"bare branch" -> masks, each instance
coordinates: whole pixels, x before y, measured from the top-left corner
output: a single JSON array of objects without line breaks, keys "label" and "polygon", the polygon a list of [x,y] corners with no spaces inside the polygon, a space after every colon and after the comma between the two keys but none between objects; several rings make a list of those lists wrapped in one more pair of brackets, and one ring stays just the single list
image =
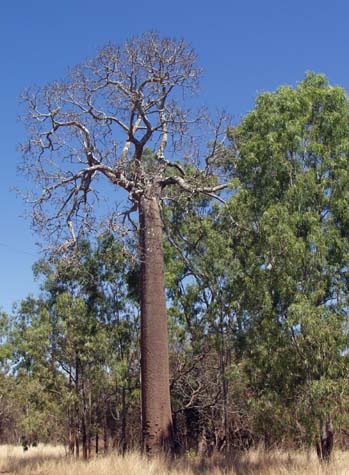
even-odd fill
[{"label": "bare branch", "polygon": [[213,186],[202,187],[188,182],[183,178],[178,176],[170,176],[161,181],[160,185],[164,188],[170,185],[178,185],[182,190],[187,192],[191,194],[196,194],[201,193],[211,195],[218,191],[221,191],[227,188],[229,185],[228,183],[224,184],[221,184]]},{"label": "bare branch", "polygon": [[[194,137],[189,129],[197,127],[207,115],[201,111],[195,113],[183,107],[184,95],[196,93],[200,71],[196,64],[196,54],[184,41],[160,37],[155,33],[149,33],[139,37],[134,37],[122,46],[107,45],[100,50],[96,57],[88,60],[69,71],[66,80],[27,90],[22,96],[27,109],[24,118],[28,127],[28,141],[22,145],[23,157],[22,171],[36,181],[41,192],[29,198],[35,209],[35,224],[52,236],[58,235],[65,225],[72,240],[77,240],[81,233],[90,232],[92,220],[99,221],[96,205],[99,190],[91,188],[98,175],[104,177],[115,186],[125,189],[135,207],[142,194],[161,191],[171,184],[190,194],[201,193],[223,202],[218,193],[225,185],[209,185],[211,174],[199,171],[195,177],[186,177],[186,167],[177,160],[170,159],[166,154],[177,152],[197,166],[199,161],[200,147],[192,150],[183,146]],[[222,139],[223,117],[218,125],[210,157],[216,156]],[[176,174],[168,176],[168,169],[175,170]],[[206,158],[206,163],[211,163],[213,159]],[[126,211],[124,217],[130,214]]]}]

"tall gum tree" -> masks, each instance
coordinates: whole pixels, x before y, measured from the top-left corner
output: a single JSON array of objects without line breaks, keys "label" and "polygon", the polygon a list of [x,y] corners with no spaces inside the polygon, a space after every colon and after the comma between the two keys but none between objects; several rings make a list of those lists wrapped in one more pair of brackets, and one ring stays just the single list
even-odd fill
[{"label": "tall gum tree", "polygon": [[[266,441],[277,433],[277,424],[271,429],[276,418],[278,404],[282,412],[288,410],[296,432],[305,434],[308,441],[316,441],[318,454],[321,460],[329,460],[333,445],[334,428],[342,416],[341,407],[345,407],[347,372],[348,311],[349,203],[349,99],[345,89],[331,85],[324,75],[309,72],[296,87],[282,86],[277,91],[264,93],[258,96],[255,107],[237,127],[230,129],[232,150],[231,171],[240,180],[241,190],[226,208],[231,216],[235,212],[240,224],[245,212],[247,229],[241,242],[234,242],[234,250],[242,263],[240,304],[248,318],[247,349],[252,384],[259,389],[257,404],[260,408],[260,423],[266,433]],[[267,407],[273,407],[269,416]]]},{"label": "tall gum tree", "polygon": [[172,423],[169,384],[168,344],[163,265],[163,228],[161,216],[161,204],[168,186],[189,194],[202,193],[219,198],[216,193],[225,188],[212,175],[212,167],[220,147],[221,134],[218,126],[204,162],[206,166],[201,170],[196,166],[186,167],[186,161],[175,160],[180,154],[178,147],[188,135],[189,127],[202,119],[201,113],[194,115],[182,106],[183,98],[197,90],[200,71],[196,65],[196,53],[184,42],[169,38],[161,38],[155,33],[147,33],[140,37],[134,37],[119,47],[110,44],[102,48],[95,57],[68,71],[66,79],[43,86],[29,89],[23,93],[25,112],[23,118],[27,125],[28,139],[22,144],[23,160],[21,169],[37,186],[27,198],[33,203],[33,226],[64,247],[71,245],[97,227],[95,211],[99,187],[95,179],[101,175],[114,185],[126,191],[131,204],[130,210],[124,212],[124,218],[132,211],[138,211],[141,270],[141,348],[143,444],[147,453],[152,454],[173,446]]}]

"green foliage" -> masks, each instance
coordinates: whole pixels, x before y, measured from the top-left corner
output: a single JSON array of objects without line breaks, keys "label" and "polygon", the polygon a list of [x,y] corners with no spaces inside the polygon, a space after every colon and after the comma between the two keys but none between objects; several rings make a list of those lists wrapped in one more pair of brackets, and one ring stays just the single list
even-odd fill
[{"label": "green foliage", "polygon": [[[38,438],[42,441],[53,440],[67,441],[67,426],[72,431],[83,428],[91,433],[93,425],[101,424],[103,413],[110,411],[110,403],[119,395],[112,387],[132,387],[127,396],[129,404],[137,397],[133,392],[138,386],[138,379],[132,381],[134,368],[131,360],[137,352],[138,324],[138,309],[134,306],[132,284],[127,285],[128,276],[136,271],[127,262],[122,248],[111,235],[100,236],[94,248],[89,242],[82,242],[78,250],[66,260],[59,260],[53,256],[49,261],[42,260],[35,265],[35,275],[43,277],[42,296],[38,300],[30,297],[20,302],[10,320],[4,314],[0,322],[6,336],[0,348],[1,361],[11,360],[13,376],[16,384],[13,392],[20,414],[16,423],[17,429],[30,441]],[[99,419],[95,420],[95,413],[100,414]]]},{"label": "green foliage", "polygon": [[239,150],[231,158],[228,168],[234,171],[241,184],[240,195],[231,199],[248,208],[250,235],[242,254],[244,274],[243,278],[245,290],[241,296],[242,305],[249,313],[248,350],[246,354],[250,362],[250,373],[253,386],[259,389],[257,404],[263,407],[260,417],[266,417],[268,400],[273,408],[284,406],[293,416],[293,425],[306,426],[309,431],[317,430],[317,419],[327,414],[337,414],[347,393],[340,390],[347,372],[347,360],[344,356],[347,346],[347,265],[349,253],[347,216],[349,183],[347,171],[349,166],[349,103],[345,89],[330,86],[325,76],[308,73],[303,81],[295,88],[283,86],[274,93],[263,93],[257,99],[255,109],[245,117],[240,125],[229,131],[234,150]]},{"label": "green foliage", "polygon": [[167,249],[167,279],[172,306],[170,310],[172,334],[176,345],[193,358],[201,350],[214,347],[220,357],[221,385],[228,384],[231,405],[238,404],[240,414],[247,413],[239,397],[234,398],[228,375],[232,364],[241,364],[243,369],[237,377],[249,402],[248,418],[255,434],[271,443],[287,439],[300,443],[313,442],[318,435],[319,421],[330,415],[339,423],[343,423],[344,407],[349,395],[345,384],[348,370],[347,348],[348,344],[348,271],[349,243],[348,236],[349,102],[345,89],[331,86],[323,75],[308,73],[295,89],[285,85],[273,93],[263,93],[256,99],[256,106],[238,126],[228,131],[232,144],[230,155],[225,153],[225,168],[238,187],[224,207],[198,200],[171,206],[166,214],[181,260],[172,246]]},{"label": "green foliage", "polygon": [[[229,443],[246,448],[252,441],[264,440],[266,444],[311,444],[318,438],[319,422],[331,418],[339,428],[348,422],[348,359],[349,163],[349,102],[345,89],[331,86],[324,75],[309,73],[296,87],[282,86],[276,92],[259,94],[255,107],[236,127],[229,129],[231,147],[223,151],[220,162],[232,183],[224,206],[213,202],[209,196],[195,197],[170,189],[162,207],[166,238],[164,246],[170,341],[172,402],[179,444],[191,454],[204,432],[218,444],[221,432]],[[85,423],[90,431],[104,428],[124,438],[127,418],[134,418],[127,436],[137,438],[139,407],[139,308],[139,270],[112,235],[105,234],[95,243],[81,242],[77,251],[66,260],[42,260],[35,267],[35,273],[43,279],[42,296],[37,299],[29,297],[19,304],[13,316],[0,315],[0,390],[5,396],[0,409],[8,420],[11,411],[18,415],[18,429],[35,438],[38,433],[45,440],[69,428],[81,431]],[[189,182],[201,180],[196,169],[184,162]],[[153,154],[145,152],[145,170],[152,172],[154,165]],[[12,393],[23,409],[13,410]],[[217,178],[209,174],[205,180],[212,185]],[[135,253],[135,245],[130,238],[129,249]],[[171,174],[181,173],[174,165]]]}]

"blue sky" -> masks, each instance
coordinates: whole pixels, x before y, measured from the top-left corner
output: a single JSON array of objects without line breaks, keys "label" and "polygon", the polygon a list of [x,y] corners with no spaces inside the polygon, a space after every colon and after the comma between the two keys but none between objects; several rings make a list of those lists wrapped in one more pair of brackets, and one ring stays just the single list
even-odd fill
[{"label": "blue sky", "polygon": [[326,73],[332,83],[349,88],[349,2],[344,0],[328,2],[311,0],[247,0],[238,2],[233,0],[199,1],[194,0],[160,1],[75,0],[54,2],[39,0],[15,0],[0,2],[0,47],[1,69],[0,105],[1,117],[0,135],[1,153],[0,193],[1,213],[0,256],[0,307],[9,310],[12,303],[30,292],[37,293],[37,285],[33,280],[31,266],[39,256],[35,243],[39,238],[31,233],[29,220],[23,219],[24,210],[22,202],[10,188],[22,187],[24,178],[15,174],[19,158],[16,146],[24,137],[24,132],[17,118],[20,111],[18,96],[23,87],[62,78],[67,68],[94,54],[97,48],[108,42],[121,42],[130,36],[149,30],[156,30],[165,35],[184,37],[198,52],[200,65],[204,68],[201,101],[211,107],[224,108],[238,118],[252,108],[257,92],[276,89],[281,84],[294,84],[303,78],[306,70]]}]

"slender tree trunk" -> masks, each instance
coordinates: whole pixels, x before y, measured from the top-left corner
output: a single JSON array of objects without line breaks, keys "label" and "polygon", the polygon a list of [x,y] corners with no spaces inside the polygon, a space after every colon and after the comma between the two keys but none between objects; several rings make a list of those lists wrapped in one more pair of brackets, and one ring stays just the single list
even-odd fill
[{"label": "slender tree trunk", "polygon": [[81,421],[82,441],[82,447],[84,461],[88,459],[88,413],[87,406],[86,393],[85,382],[83,379],[82,386],[82,390],[83,408]]},{"label": "slender tree trunk", "polygon": [[104,453],[107,453],[108,451],[109,446],[108,431],[108,423],[107,414],[108,406],[106,405],[104,412],[104,416],[103,427],[104,425],[103,432],[103,441]]},{"label": "slender tree trunk", "polygon": [[97,456],[99,452],[99,436],[98,429],[96,429],[95,436],[95,452]]},{"label": "slender tree trunk", "polygon": [[126,394],[126,388],[124,384],[122,387],[122,394],[121,392],[122,398],[122,402],[121,423],[121,450],[123,455],[124,455],[127,449],[127,437],[126,433],[127,419],[127,415]]},{"label": "slender tree trunk", "polygon": [[76,457],[78,458],[80,454],[79,451],[80,447],[79,442],[80,416],[79,403],[80,394],[79,393],[79,376],[80,378],[79,369],[79,359],[77,355],[75,355],[75,391],[76,395],[75,408],[75,447]]},{"label": "slender tree trunk", "polygon": [[100,415],[99,407],[100,406],[96,405],[95,412],[94,431],[95,429],[95,453],[98,454],[99,452],[99,428],[100,420],[99,413]]},{"label": "slender tree trunk", "polygon": [[[74,426],[73,407],[72,403],[69,403],[68,413],[69,425],[69,453],[72,457],[74,454],[74,431],[75,433]],[[72,378],[71,369],[70,367],[69,380],[69,392],[71,395],[72,391]]]},{"label": "slender tree trunk", "polygon": [[172,451],[173,445],[173,434],[169,384],[169,371],[168,338],[163,262],[163,228],[160,213],[159,198],[151,192],[150,197],[143,195],[139,202],[140,225],[141,271],[141,360],[142,414],[143,444],[144,449],[150,456],[162,451]]},{"label": "slender tree trunk", "polygon": [[88,459],[88,409],[87,404],[88,402],[86,396],[86,384],[85,375],[81,366],[80,369],[80,373],[82,400],[82,408],[81,421],[82,449],[84,461]]},{"label": "slender tree trunk", "polygon": [[226,363],[225,359],[226,355],[225,343],[224,326],[224,318],[222,310],[220,313],[220,332],[221,342],[220,359],[221,381],[222,388],[223,408],[223,416],[222,420],[223,424],[223,440],[219,442],[221,442],[221,450],[226,449],[229,445],[228,422],[228,384],[226,374]]},{"label": "slender tree trunk", "polygon": [[92,406],[92,400],[91,385],[89,382],[88,411],[88,420],[87,429],[88,449],[88,455],[89,459],[91,457],[92,443],[92,429],[93,425]]},{"label": "slender tree trunk", "polygon": [[87,460],[88,458],[88,440],[86,426],[86,416],[84,412],[82,419],[82,440],[83,456],[84,460]]},{"label": "slender tree trunk", "polygon": [[72,457],[74,454],[74,436],[73,423],[71,415],[69,417],[70,420],[69,425],[70,425],[69,430],[69,443],[68,441],[69,447],[69,453]]},{"label": "slender tree trunk", "polygon": [[92,446],[92,434],[91,430],[88,430],[88,436],[87,434],[88,444],[88,458],[92,457],[91,456]]},{"label": "slender tree trunk", "polygon": [[319,460],[325,462],[329,462],[332,454],[334,438],[334,430],[331,417],[327,415],[327,417],[323,419],[320,423],[320,439],[316,446],[318,456]]},{"label": "slender tree trunk", "polygon": [[79,442],[78,427],[76,432],[75,439],[75,447],[76,457],[79,458],[80,452],[80,444]]}]

